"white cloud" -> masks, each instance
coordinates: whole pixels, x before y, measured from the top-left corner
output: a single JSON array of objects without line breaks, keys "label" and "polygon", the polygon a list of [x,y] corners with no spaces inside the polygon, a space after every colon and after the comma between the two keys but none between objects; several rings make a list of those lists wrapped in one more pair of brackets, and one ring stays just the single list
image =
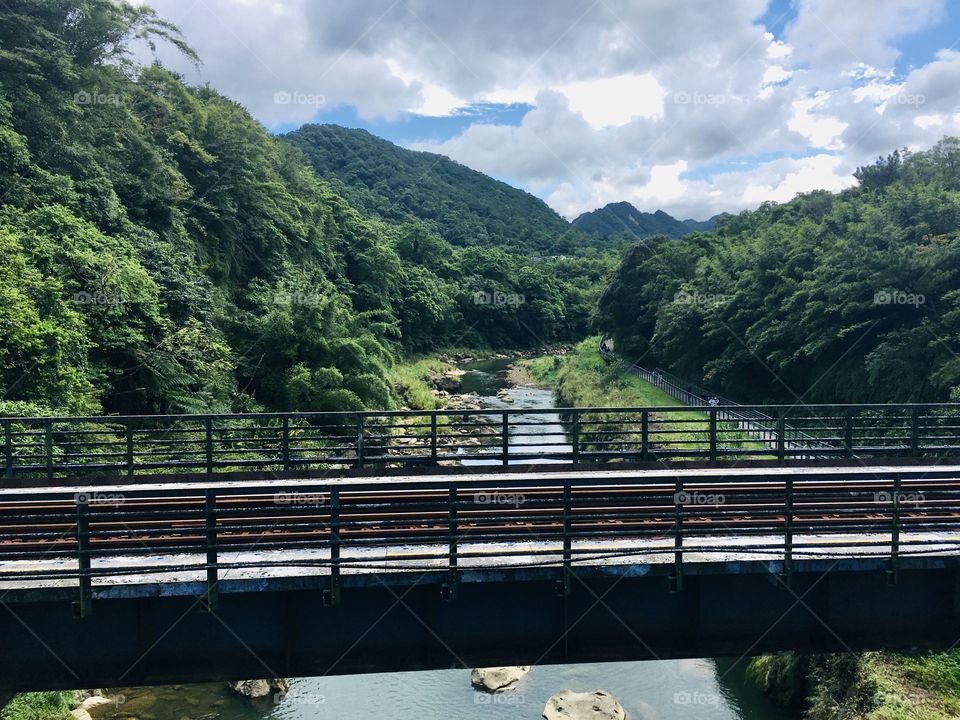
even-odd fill
[{"label": "white cloud", "polygon": [[323,0],[151,0],[160,14],[178,24],[206,62],[198,75],[167,50],[161,58],[193,81],[206,82],[241,102],[269,127],[312,120],[320,107],[308,103],[276,103],[277,92],[354,106],[361,118],[394,118],[407,111],[442,118],[478,101],[533,104],[519,126],[475,124],[445,141],[420,140],[415,147],[445,153],[465,164],[537,192],[568,217],[618,199],[699,218],[820,187],[836,189],[850,185],[853,168],[895,148],[928,146],[944,134],[960,132],[960,52],[942,49],[930,63],[896,72],[901,38],[943,21],[946,0],[795,0],[795,16],[777,38],[760,23],[769,1],[659,0],[553,0],[547,13],[538,4],[505,0],[465,3],[430,0],[365,0],[360,4]]}]

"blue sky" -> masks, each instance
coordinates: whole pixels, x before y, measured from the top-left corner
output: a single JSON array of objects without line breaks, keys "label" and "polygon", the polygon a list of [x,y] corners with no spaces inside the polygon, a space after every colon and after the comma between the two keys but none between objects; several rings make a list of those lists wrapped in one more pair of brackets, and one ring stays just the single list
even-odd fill
[{"label": "blue sky", "polygon": [[[178,24],[205,61],[200,71],[178,66],[190,80],[207,83],[245,104],[272,132],[286,132],[306,122],[326,122],[364,129],[405,147],[435,151],[534,193],[567,217],[624,199],[649,212],[660,207],[678,216],[703,218],[720,211],[735,211],[817,188],[838,190],[851,184],[856,166],[899,147],[925,148],[947,134],[960,134],[960,4],[943,0],[687,0],[553,0],[548,13],[534,0],[495,0],[466,4],[436,0],[365,0],[362,4],[317,0],[153,0],[157,12]],[[176,57],[160,58],[176,67]]]}]

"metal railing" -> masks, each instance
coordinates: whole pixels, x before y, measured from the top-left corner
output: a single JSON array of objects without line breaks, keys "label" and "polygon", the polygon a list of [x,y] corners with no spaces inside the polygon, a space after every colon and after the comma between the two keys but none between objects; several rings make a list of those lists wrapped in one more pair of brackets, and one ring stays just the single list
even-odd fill
[{"label": "metal railing", "polygon": [[771,416],[761,410],[749,409],[734,401],[711,392],[699,386],[687,383],[668,372],[658,368],[651,371],[636,365],[625,366],[626,371],[645,380],[680,402],[693,407],[717,407],[720,419],[736,422],[740,429],[751,433],[763,442],[774,443],[782,433],[786,446],[792,449],[806,449],[811,452],[802,459],[821,459],[830,457],[830,445],[814,436],[787,424],[780,428],[780,418]]},{"label": "metal railing", "polygon": [[922,404],[900,405],[865,404],[859,405],[597,408],[491,410],[397,411],[131,416],[54,418],[1,418],[3,483],[9,486],[31,478],[49,480],[96,475],[108,477],[166,474],[208,474],[249,471],[287,473],[315,470],[335,472],[361,468],[456,464],[497,465],[549,461],[577,464],[620,461],[726,460],[748,458],[788,461],[820,457],[935,457],[960,453],[960,404]]},{"label": "metal railing", "polygon": [[[207,582],[207,603],[216,607],[219,581],[286,568],[328,577],[327,596],[332,604],[339,600],[342,576],[347,573],[434,571],[446,573],[446,592],[453,596],[463,569],[556,568],[563,592],[569,591],[572,570],[583,564],[672,563],[672,579],[678,589],[690,559],[755,559],[773,562],[772,571],[791,576],[794,560],[829,557],[881,557],[894,581],[901,557],[959,552],[956,530],[960,522],[960,486],[954,468],[927,468],[874,471],[863,469],[769,469],[759,472],[650,470],[602,474],[518,473],[490,476],[231,483],[219,486],[203,483],[116,486],[110,490],[80,489],[8,490],[0,494],[0,586],[4,588],[58,584],[79,588],[79,615],[90,614],[94,584],[114,583],[125,577],[141,582]],[[382,548],[404,546],[404,553],[383,553]]]}]

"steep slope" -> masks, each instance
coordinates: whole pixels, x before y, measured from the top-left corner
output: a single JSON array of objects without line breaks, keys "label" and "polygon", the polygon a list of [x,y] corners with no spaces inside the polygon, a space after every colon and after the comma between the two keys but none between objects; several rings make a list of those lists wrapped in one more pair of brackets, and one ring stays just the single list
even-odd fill
[{"label": "steep slope", "polygon": [[656,235],[664,235],[676,239],[696,231],[708,231],[714,228],[718,216],[702,221],[688,219],[680,221],[660,209],[653,213],[642,212],[628,202],[609,203],[602,208],[582,214],[573,221],[574,226],[591,235],[603,238],[622,236],[639,239]]},{"label": "steep slope", "polygon": [[450,243],[460,246],[501,246],[547,254],[563,254],[587,244],[588,239],[542,201],[534,196],[468,168],[444,156],[405,149],[362,130],[332,125],[307,125],[286,135],[285,139],[303,151],[319,176],[325,179],[354,206],[369,216],[395,223],[418,220]]}]

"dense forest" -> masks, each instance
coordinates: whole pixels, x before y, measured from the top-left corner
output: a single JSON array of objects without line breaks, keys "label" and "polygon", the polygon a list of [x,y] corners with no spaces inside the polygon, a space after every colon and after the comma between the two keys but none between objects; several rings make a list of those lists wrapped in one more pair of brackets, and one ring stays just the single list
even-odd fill
[{"label": "dense forest", "polygon": [[949,137],[927,152],[897,152],[857,171],[858,185],[841,193],[811,192],[782,205],[767,203],[755,211],[721,219],[715,233],[695,233],[676,241],[660,236],[634,245],[627,254],[601,297],[598,324],[612,334],[622,357],[648,367],[662,366],[740,401],[942,401],[957,396],[960,370],[960,141]]},{"label": "dense forest", "polygon": [[[240,106],[206,87],[190,87],[158,64],[144,67],[131,60],[130,42],[171,43],[199,63],[177,29],[144,6],[100,0],[10,0],[0,10],[0,412],[52,413],[217,411],[259,409],[346,409],[395,406],[397,399],[384,370],[401,354],[452,345],[529,346],[582,334],[600,282],[614,260],[593,250],[576,257],[559,257],[568,227],[560,217],[497,229],[496,243],[476,242],[453,246],[424,208],[400,215],[355,208],[318,176],[293,143],[272,136]],[[543,253],[532,259],[521,253],[534,245]]]}]

